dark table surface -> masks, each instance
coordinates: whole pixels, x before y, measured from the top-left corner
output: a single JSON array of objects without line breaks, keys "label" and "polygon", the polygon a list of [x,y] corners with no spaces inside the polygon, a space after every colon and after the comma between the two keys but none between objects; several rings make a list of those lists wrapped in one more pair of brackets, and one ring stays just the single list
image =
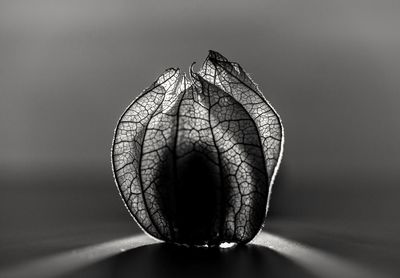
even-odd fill
[{"label": "dark table surface", "polygon": [[124,277],[132,274],[136,277],[172,276],[177,277],[197,276],[238,277],[398,277],[400,270],[398,264],[400,256],[399,242],[393,231],[374,226],[374,219],[368,220],[362,219],[358,222],[346,223],[331,218],[323,219],[304,218],[299,219],[272,214],[267,220],[264,229],[248,247],[218,251],[214,250],[194,250],[166,245],[149,238],[141,231],[126,211],[112,183],[104,186],[104,180],[91,179],[91,185],[84,185],[87,177],[74,176],[73,178],[55,176],[50,178],[45,176],[33,179],[19,179],[15,177],[2,182],[0,201],[1,208],[0,257],[0,277]]}]

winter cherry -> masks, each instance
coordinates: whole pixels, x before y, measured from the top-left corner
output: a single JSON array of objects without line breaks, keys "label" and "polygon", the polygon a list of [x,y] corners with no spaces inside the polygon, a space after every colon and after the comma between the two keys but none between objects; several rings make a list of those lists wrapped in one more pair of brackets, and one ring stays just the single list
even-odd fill
[{"label": "winter cherry", "polygon": [[262,227],[266,215],[273,182],[279,166],[283,150],[283,127],[278,115],[248,75],[239,64],[231,62],[218,53],[211,50],[199,73],[190,72],[190,79],[180,74],[178,69],[168,69],[147,89],[132,102],[121,117],[115,131],[112,149],[112,162],[115,179],[125,204],[141,228],[153,237],[164,241],[193,246],[219,246],[226,243],[246,243],[253,239]]}]

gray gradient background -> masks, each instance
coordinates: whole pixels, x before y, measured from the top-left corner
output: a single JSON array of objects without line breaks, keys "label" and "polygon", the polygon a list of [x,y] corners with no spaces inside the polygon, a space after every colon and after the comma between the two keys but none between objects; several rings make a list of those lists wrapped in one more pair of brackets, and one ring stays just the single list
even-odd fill
[{"label": "gray gradient background", "polygon": [[[83,245],[94,240],[92,234],[97,233],[97,242],[107,237],[105,230],[110,230],[117,236],[137,228],[105,225],[95,231],[87,225],[78,241],[53,245],[49,243],[49,230],[54,232],[50,241],[66,235],[55,228],[73,232],[75,223],[87,223],[87,218],[100,223],[129,222],[129,217],[118,198],[112,178],[110,162],[110,150],[114,126],[125,107],[167,67],[181,67],[185,72],[193,61],[203,62],[209,48],[218,51],[230,59],[238,62],[247,70],[282,117],[286,133],[286,142],[283,163],[273,199],[271,216],[280,219],[295,219],[321,226],[347,229],[356,237],[363,235],[388,245],[398,244],[399,224],[400,137],[398,108],[400,101],[400,1],[341,0],[337,1],[300,0],[296,1],[183,1],[121,1],[2,1],[0,5],[0,188],[0,220],[3,249],[2,263],[15,262],[35,255]],[[35,242],[40,251],[15,252]]]}]

